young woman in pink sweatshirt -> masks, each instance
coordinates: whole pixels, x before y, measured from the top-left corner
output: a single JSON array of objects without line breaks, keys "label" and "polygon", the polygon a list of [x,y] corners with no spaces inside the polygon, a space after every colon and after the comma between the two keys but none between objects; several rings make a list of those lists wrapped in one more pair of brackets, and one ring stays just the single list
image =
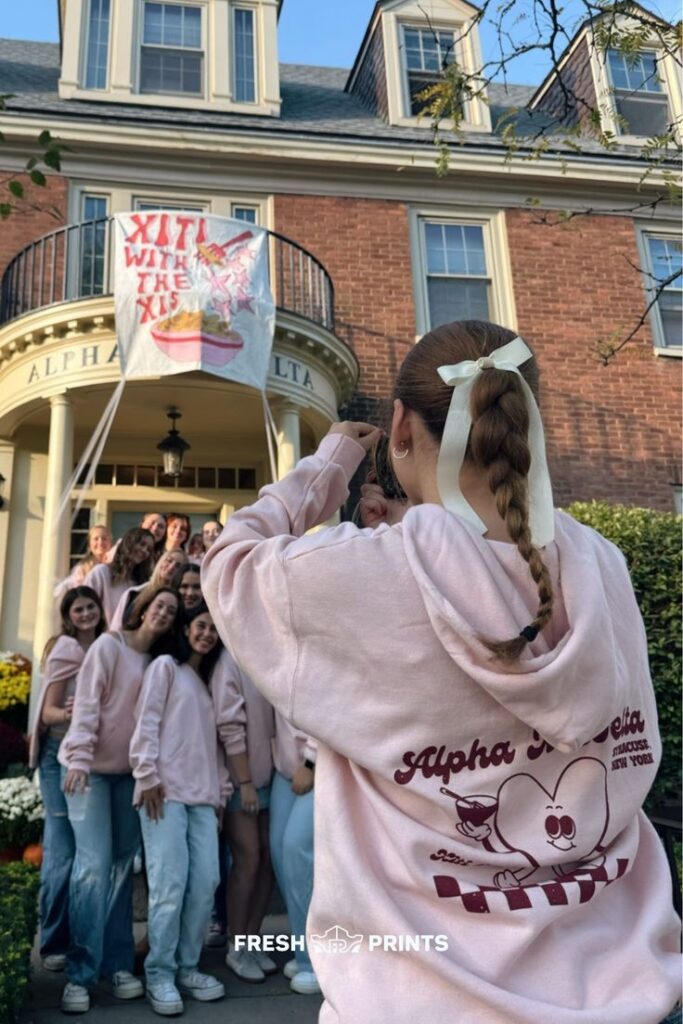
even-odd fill
[{"label": "young woman in pink sweatshirt", "polygon": [[[232,937],[259,934],[272,889],[272,872],[269,843],[269,817],[270,787],[273,769],[271,742],[274,731],[273,710],[246,675],[241,672],[228,652],[223,650],[211,678],[211,691],[219,733],[223,746],[234,792],[226,808],[224,835],[231,854],[231,865],[226,888],[227,919]],[[238,949],[229,941],[226,963],[241,979],[252,982],[263,982],[266,975],[278,971],[275,962],[265,953],[252,953],[244,948]]]},{"label": "young woman in pink sweatshirt", "polygon": [[241,667],[283,715],[319,742],[316,770],[316,864],[308,931],[312,960],[325,997],[320,1023],[429,1024],[660,1024],[680,995],[679,931],[663,847],[641,808],[662,754],[644,630],[622,553],[600,535],[553,508],[538,406],[536,360],[520,337],[490,323],[467,321],[437,328],[411,349],[398,374],[390,436],[393,469],[411,505],[399,523],[362,530],[350,523],[304,536],[346,501],[349,482],[380,433],[366,423],[334,424],[314,455],[302,460],[284,480],[264,488],[256,505],[236,511],[203,561],[203,592]]},{"label": "young woman in pink sweatshirt", "polygon": [[147,669],[135,712],[137,724],[130,743],[130,760],[136,782],[134,801],[139,810],[145,853],[149,893],[148,931],[149,951],[145,961],[146,993],[153,1009],[163,1016],[183,1012],[182,993],[200,1001],[213,1001],[225,995],[224,985],[197,968],[219,878],[217,834],[218,818],[230,789],[218,737],[216,719],[208,684],[221,648],[216,628],[203,602],[186,616],[180,661],[169,655],[158,658]]},{"label": "young woman in pink sweatshirt", "polygon": [[134,781],[130,771],[129,747],[135,724],[134,711],[146,667],[154,655],[162,653],[175,626],[180,604],[175,591],[162,588],[141,605],[121,633],[105,633],[91,645],[78,674],[71,725],[59,751],[59,762],[65,767],[63,786],[75,839],[75,855],[69,890],[69,912],[71,939],[66,968],[68,981],[61,1000],[64,1012],[84,1012],[90,1008],[90,991],[101,977],[111,979],[113,994],[122,1000],[143,995],[141,983],[131,973],[134,961],[132,917],[132,862],[140,844],[140,825],[133,806]]},{"label": "young woman in pink sweatshirt", "polygon": [[41,955],[44,968],[51,970],[63,970],[66,964],[66,953],[70,944],[68,892],[74,853],[74,834],[67,815],[67,807],[61,784],[61,770],[57,755],[72,718],[77,675],[88,649],[104,629],[104,613],[98,596],[90,587],[78,586],[67,591],[60,605],[61,633],[47,641],[41,665],[42,683],[36,710],[30,748],[29,767],[39,769],[40,786],[45,812],[41,871],[40,908]]},{"label": "young woman in pink sweatshirt", "polygon": [[180,549],[162,553],[156,564],[149,580],[131,587],[124,591],[119,600],[109,625],[111,631],[119,630],[132,610],[133,603],[149,588],[148,592],[145,596],[159,588],[171,586],[175,574],[180,567],[188,564],[185,554]]},{"label": "young woman in pink sweatshirt", "polygon": [[107,623],[111,622],[121,597],[130,587],[146,582],[149,578],[153,568],[154,538],[150,531],[137,527],[126,532],[120,542],[111,563],[97,565],[87,574],[84,583],[96,591],[102,601]]}]

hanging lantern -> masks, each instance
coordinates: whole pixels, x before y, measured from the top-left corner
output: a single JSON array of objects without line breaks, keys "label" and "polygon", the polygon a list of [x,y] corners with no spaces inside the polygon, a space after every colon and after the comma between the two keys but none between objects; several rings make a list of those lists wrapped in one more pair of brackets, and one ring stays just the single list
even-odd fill
[{"label": "hanging lantern", "polygon": [[172,426],[167,436],[156,447],[162,452],[164,475],[174,478],[180,477],[183,467],[185,453],[192,446],[181,436],[176,428],[176,420],[181,419],[181,414],[175,407],[171,407],[166,415],[172,422]]}]

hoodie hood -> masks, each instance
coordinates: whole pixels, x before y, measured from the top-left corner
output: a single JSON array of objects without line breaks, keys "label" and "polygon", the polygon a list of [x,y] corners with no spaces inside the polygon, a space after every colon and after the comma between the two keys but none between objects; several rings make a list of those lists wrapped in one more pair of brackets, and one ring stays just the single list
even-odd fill
[{"label": "hoodie hood", "polygon": [[599,734],[621,710],[620,695],[628,680],[641,673],[649,680],[645,634],[622,552],[599,534],[563,513],[555,512],[555,540],[543,552],[553,582],[554,605],[551,623],[512,666],[496,662],[480,638],[502,640],[514,637],[535,618],[538,604],[537,590],[525,561],[513,544],[485,541],[469,523],[436,505],[425,505],[409,510],[402,523],[405,553],[437,639],[457,666],[517,718],[538,732],[550,745],[564,752],[573,752]]}]

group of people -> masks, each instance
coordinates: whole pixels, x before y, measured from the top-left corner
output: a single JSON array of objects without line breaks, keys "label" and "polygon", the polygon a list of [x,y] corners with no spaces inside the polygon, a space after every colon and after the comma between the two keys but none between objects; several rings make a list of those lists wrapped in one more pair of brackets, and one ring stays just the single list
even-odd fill
[{"label": "group of people", "polygon": [[[89,1010],[92,989],[103,979],[117,998],[132,999],[146,994],[153,1009],[162,1016],[182,1013],[184,996],[208,1002],[225,996],[224,984],[198,969],[203,944],[227,944],[226,963],[244,981],[259,982],[279,968],[271,958],[234,942],[234,936],[258,935],[272,893],[273,867],[290,916],[303,935],[313,879],[313,802],[315,744],[274,712],[224,646],[202,594],[200,563],[223,527],[215,520],[203,524],[201,550],[189,556],[190,522],[186,515],[149,513],[114,544],[105,526],[90,529],[87,554],[57,589],[62,630],[47,643],[42,662],[42,683],[31,743],[31,764],[38,769],[45,814],[40,903],[40,951],[46,969],[67,971],[61,1009],[74,1014]],[[145,985],[133,974],[136,952],[133,930],[133,866],[141,855],[148,894]],[[320,991],[305,947],[283,968],[294,991],[304,994]]]},{"label": "group of people", "polygon": [[[333,424],[315,452],[230,518],[197,567],[157,561],[156,580],[143,585],[165,538],[146,526],[123,537],[112,562],[97,566],[63,601],[64,630],[46,656],[41,763],[49,821],[43,908],[43,952],[67,952],[66,1009],[87,1009],[90,988],[105,974],[123,998],[143,992],[131,969],[130,866],[142,832],[149,889],[147,993],[158,1012],[178,1012],[184,994],[210,1000],[222,994],[221,982],[198,971],[200,949],[220,866],[211,833],[223,807],[231,864],[225,889],[230,936],[258,932],[267,899],[270,856],[289,911],[292,933],[307,932],[311,947],[285,969],[323,990],[320,1024],[538,1024],[656,1024],[680,1021],[680,935],[664,849],[641,808],[662,756],[645,634],[623,555],[599,534],[554,509],[538,404],[538,366],[531,349],[514,332],[484,321],[462,321],[436,328],[411,348],[396,377],[392,420],[386,431],[360,421]],[[348,499],[352,479],[372,451],[375,462],[361,490],[361,521],[318,530]],[[228,966],[255,981],[275,965],[232,944],[227,949]],[[101,632],[118,611],[121,628]],[[311,839],[315,791],[315,866]],[[218,915],[209,936],[221,940]]]}]

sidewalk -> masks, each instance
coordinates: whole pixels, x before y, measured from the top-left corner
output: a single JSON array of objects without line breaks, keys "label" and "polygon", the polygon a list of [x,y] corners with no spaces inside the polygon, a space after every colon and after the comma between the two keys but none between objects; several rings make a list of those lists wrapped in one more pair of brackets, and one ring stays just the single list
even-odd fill
[{"label": "sidewalk", "polygon": [[[186,999],[184,1016],[168,1019],[201,1024],[279,1024],[317,1024],[321,996],[300,996],[290,990],[289,983],[281,973],[270,977],[263,984],[249,984],[238,979],[224,964],[225,949],[205,949],[200,968],[217,976],[226,986],[226,998],[212,1003],[201,1003]],[[165,1019],[155,1014],[144,998],[125,1002],[113,998],[103,986],[94,993],[90,1013],[82,1015],[64,1015],[59,1008],[61,993],[65,980],[65,975],[43,971],[34,947],[32,979],[25,1008],[19,1024],[65,1024],[70,1020],[87,1024],[150,1024]],[[264,933],[288,932],[287,919],[279,916],[266,918],[263,929]],[[289,958],[289,954],[272,954],[281,969]]]}]

